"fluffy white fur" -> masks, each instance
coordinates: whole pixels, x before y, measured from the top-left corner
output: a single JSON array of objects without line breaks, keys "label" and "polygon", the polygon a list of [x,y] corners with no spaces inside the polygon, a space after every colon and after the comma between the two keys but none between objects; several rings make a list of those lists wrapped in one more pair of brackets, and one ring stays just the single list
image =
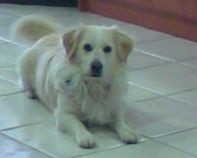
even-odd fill
[{"label": "fluffy white fur", "polygon": [[[127,90],[127,85],[125,68],[126,60],[131,51],[132,51],[133,43],[131,38],[114,27],[94,26],[83,26],[76,28],[61,35],[57,34],[52,34],[56,31],[52,28],[52,24],[37,18],[29,16],[18,20],[15,26],[15,34],[28,41],[36,41],[22,56],[20,62],[20,72],[21,78],[30,98],[34,98],[38,97],[42,102],[46,104],[48,108],[54,112],[57,125],[61,131],[68,131],[74,135],[79,146],[86,148],[93,148],[96,144],[93,135],[87,130],[83,123],[83,122],[87,122],[91,124],[110,125],[117,133],[122,141],[126,143],[137,143],[137,135],[124,123],[122,107],[124,103],[123,98]],[[101,76],[97,77],[91,76],[91,65],[95,60],[99,61],[103,67]],[[93,50],[87,51],[84,47],[85,44],[89,44]],[[104,48],[109,45],[111,49],[110,53],[105,53]]]}]

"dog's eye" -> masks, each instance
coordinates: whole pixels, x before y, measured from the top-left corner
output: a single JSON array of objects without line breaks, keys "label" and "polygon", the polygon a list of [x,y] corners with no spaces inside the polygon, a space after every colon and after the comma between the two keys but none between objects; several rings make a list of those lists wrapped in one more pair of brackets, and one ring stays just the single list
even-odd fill
[{"label": "dog's eye", "polygon": [[110,53],[111,53],[112,49],[110,46],[106,46],[103,48],[103,52],[107,54]]},{"label": "dog's eye", "polygon": [[84,50],[88,52],[92,51],[93,49],[91,45],[87,43],[87,44],[84,45]]}]

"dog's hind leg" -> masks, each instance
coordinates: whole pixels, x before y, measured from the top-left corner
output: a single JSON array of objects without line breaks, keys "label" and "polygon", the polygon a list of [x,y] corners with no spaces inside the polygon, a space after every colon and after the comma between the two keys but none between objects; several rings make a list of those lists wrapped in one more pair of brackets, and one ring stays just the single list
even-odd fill
[{"label": "dog's hind leg", "polygon": [[28,98],[31,99],[38,99],[38,97],[35,91],[36,90],[31,89],[27,89]]},{"label": "dog's hind leg", "polygon": [[37,99],[38,98],[38,94],[37,96],[35,89],[33,88],[23,79],[22,82],[23,86],[27,92],[28,98],[31,99]]},{"label": "dog's hind leg", "polygon": [[35,80],[35,71],[36,73],[35,66],[35,61],[34,52],[28,51],[24,53],[23,56],[21,56],[19,64],[19,73],[21,78],[22,84],[24,88],[27,92],[28,98],[33,99],[34,99],[38,98],[36,92],[34,84]]}]

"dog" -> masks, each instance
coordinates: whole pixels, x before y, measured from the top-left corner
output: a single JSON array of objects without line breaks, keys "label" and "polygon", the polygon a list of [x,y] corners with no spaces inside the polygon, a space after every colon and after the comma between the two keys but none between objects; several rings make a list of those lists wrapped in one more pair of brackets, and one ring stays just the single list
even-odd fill
[{"label": "dog", "polygon": [[19,69],[20,75],[23,85],[27,91],[29,98],[38,98],[53,112],[58,128],[63,132],[70,132],[75,138],[79,146],[83,148],[92,148],[97,145],[93,135],[87,129],[84,122],[95,125],[107,125],[116,131],[121,140],[126,143],[137,143],[138,137],[134,131],[125,124],[123,111],[124,99],[127,88],[126,70],[125,68],[127,59],[133,48],[133,39],[129,36],[113,26],[108,27],[106,26],[85,25],[74,28],[61,34],[57,31],[52,22],[48,22],[46,18],[39,18],[35,16],[27,16],[18,20],[14,26],[14,33],[16,38],[21,41],[26,41],[31,45],[22,55],[19,62]]}]

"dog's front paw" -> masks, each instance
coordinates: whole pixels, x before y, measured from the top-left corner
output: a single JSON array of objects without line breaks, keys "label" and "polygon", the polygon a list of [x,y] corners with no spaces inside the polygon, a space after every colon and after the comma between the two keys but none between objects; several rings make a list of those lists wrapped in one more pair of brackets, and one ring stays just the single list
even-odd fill
[{"label": "dog's front paw", "polygon": [[134,132],[131,130],[124,130],[126,131],[121,131],[119,134],[120,138],[124,143],[129,144],[136,144],[138,141],[138,135]]},{"label": "dog's front paw", "polygon": [[124,143],[131,144],[135,144],[137,143],[139,138],[138,134],[137,134],[131,129],[126,125],[124,124],[119,124],[121,125],[117,126],[116,130],[120,138]]},{"label": "dog's front paw", "polygon": [[84,132],[79,134],[78,133],[76,140],[77,138],[78,145],[83,148],[92,148],[96,146],[96,143],[93,136],[88,132]]}]

